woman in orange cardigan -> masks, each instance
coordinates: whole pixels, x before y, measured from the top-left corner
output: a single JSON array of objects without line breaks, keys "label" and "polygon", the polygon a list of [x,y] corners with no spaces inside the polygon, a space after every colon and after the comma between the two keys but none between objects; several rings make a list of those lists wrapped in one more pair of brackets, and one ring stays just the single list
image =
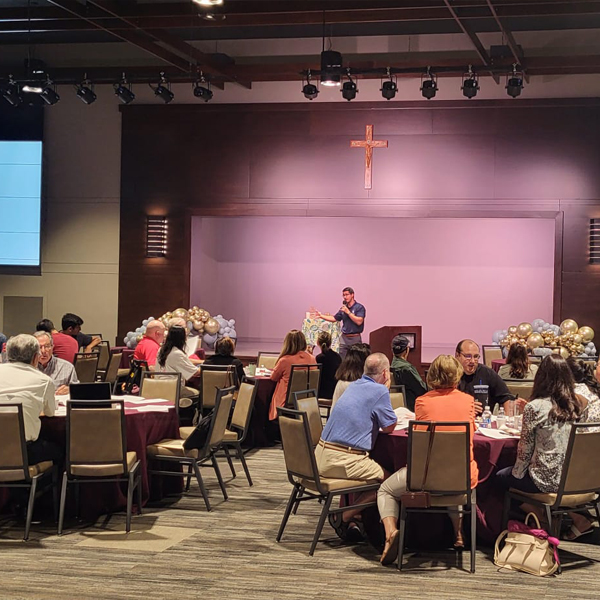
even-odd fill
[{"label": "woman in orange cardigan", "polygon": [[298,330],[291,330],[286,336],[284,342],[282,351],[271,375],[271,380],[278,382],[271,402],[269,414],[269,419],[274,421],[277,417],[277,407],[284,407],[286,396],[292,365],[301,364],[316,364],[316,358],[307,352],[307,343],[304,334]]}]

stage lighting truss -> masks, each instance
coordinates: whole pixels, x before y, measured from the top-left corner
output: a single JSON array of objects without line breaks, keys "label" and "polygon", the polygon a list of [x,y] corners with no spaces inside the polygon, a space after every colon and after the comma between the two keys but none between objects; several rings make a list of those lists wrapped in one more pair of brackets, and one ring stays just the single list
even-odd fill
[{"label": "stage lighting truss", "polygon": [[343,98],[349,101],[355,99],[358,92],[357,84],[355,80],[352,79],[350,70],[348,67],[347,71],[346,76],[348,80],[343,83],[341,91]]},{"label": "stage lighting truss", "polygon": [[478,75],[472,70],[472,66],[469,64],[468,70],[463,76],[461,89],[463,94],[466,98],[470,99],[474,98],[477,94],[480,88],[478,81],[479,81]]},{"label": "stage lighting truss", "polygon": [[397,86],[397,78],[391,73],[391,69],[392,68],[388,67],[386,72],[388,80],[382,81],[382,86],[380,90],[383,97],[387,100],[393,99],[396,95],[398,89]]},{"label": "stage lighting truss", "polygon": [[510,97],[514,98],[518,97],[521,93],[523,89],[523,73],[518,70],[519,65],[515,63],[511,74],[507,75],[506,88],[507,93]]},{"label": "stage lighting truss", "polygon": [[431,68],[428,66],[426,73],[421,76],[421,85],[420,90],[423,97],[429,100],[435,97],[438,90],[437,80],[437,76],[431,72]]},{"label": "stage lighting truss", "polygon": [[318,87],[311,82],[311,73],[310,68],[307,72],[305,82],[303,86],[302,91],[306,99],[312,100],[318,97],[319,91]]},{"label": "stage lighting truss", "polygon": [[166,104],[170,103],[174,98],[174,94],[171,90],[170,82],[166,78],[164,72],[160,72],[159,81],[156,87],[149,83],[149,87],[153,90],[155,95],[159,98]]}]

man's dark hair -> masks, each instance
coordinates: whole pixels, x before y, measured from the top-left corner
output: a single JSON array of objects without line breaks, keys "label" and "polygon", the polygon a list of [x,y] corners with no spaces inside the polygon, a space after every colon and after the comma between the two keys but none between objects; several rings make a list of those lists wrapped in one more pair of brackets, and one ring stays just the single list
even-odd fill
[{"label": "man's dark hair", "polygon": [[68,329],[69,327],[73,327],[82,326],[84,322],[78,315],[71,313],[66,313],[62,318],[62,327],[63,331]]},{"label": "man's dark hair", "polygon": [[348,292],[354,295],[354,289],[350,287],[346,287],[341,291],[344,292]]},{"label": "man's dark hair", "polygon": [[48,319],[43,319],[37,323],[36,327],[36,331],[43,331],[49,333],[50,335],[55,328],[54,325],[52,321]]}]

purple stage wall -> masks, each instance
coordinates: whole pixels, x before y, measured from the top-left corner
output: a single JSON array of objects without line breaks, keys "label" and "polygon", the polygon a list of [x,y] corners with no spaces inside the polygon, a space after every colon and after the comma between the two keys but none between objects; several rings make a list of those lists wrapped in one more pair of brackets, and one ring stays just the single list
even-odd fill
[{"label": "purple stage wall", "polygon": [[470,336],[481,343],[490,343],[493,330],[537,318],[552,320],[554,273],[555,219],[441,219],[286,217],[192,217],[191,303],[236,320],[240,340],[255,347],[281,341],[287,331],[299,326],[309,306],[334,313],[340,305],[342,287],[349,285],[356,289],[356,299],[367,306],[366,333],[383,325],[421,324],[423,328],[423,361],[429,361],[442,352],[452,352],[458,339]]}]

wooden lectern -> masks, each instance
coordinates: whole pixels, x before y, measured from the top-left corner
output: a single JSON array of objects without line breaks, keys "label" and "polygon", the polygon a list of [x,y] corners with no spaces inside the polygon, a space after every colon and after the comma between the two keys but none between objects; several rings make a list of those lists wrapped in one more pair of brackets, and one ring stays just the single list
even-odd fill
[{"label": "wooden lectern", "polygon": [[404,335],[412,341],[408,357],[408,361],[415,366],[421,375],[423,374],[421,361],[422,359],[422,326],[384,326],[370,333],[369,341],[372,352],[380,352],[386,355],[392,362],[393,356],[391,346],[393,338],[399,334]]}]

